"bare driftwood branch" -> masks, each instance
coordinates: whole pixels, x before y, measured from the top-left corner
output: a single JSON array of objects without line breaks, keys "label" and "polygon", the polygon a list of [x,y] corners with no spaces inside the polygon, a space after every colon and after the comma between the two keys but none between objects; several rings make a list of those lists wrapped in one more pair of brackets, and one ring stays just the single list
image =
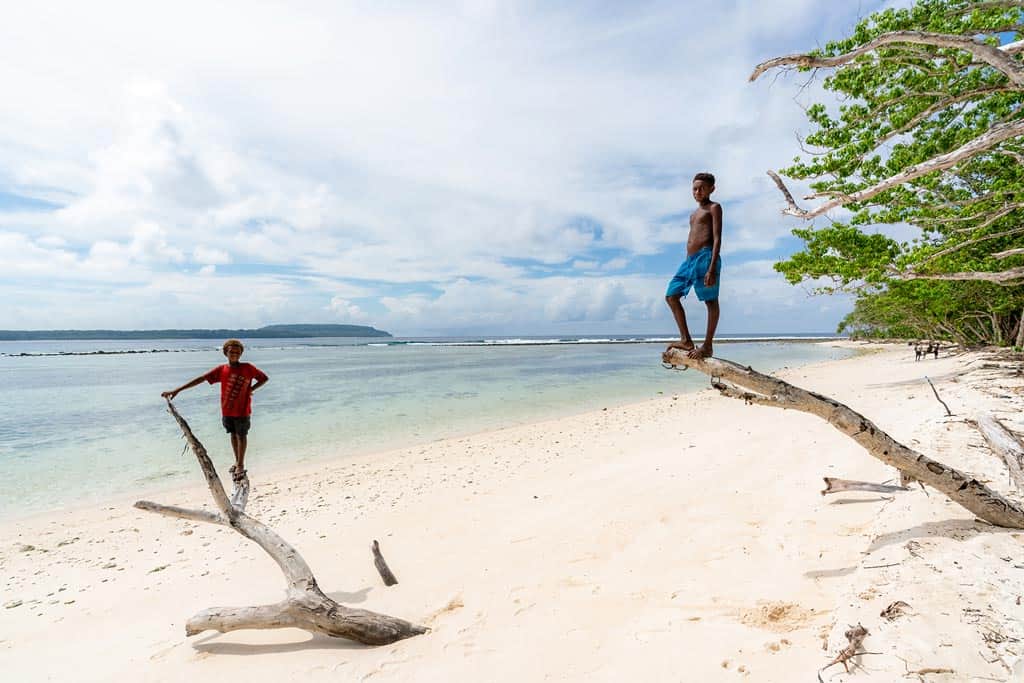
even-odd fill
[{"label": "bare driftwood branch", "polygon": [[871,455],[900,471],[903,484],[910,478],[933,487],[980,518],[995,526],[1024,529],[1024,508],[989,488],[974,477],[938,462],[898,442],[862,415],[836,400],[795,386],[776,378],[756,372],[751,368],[718,358],[694,359],[677,349],[669,349],[663,353],[662,362],[675,366],[692,368],[725,382],[739,386],[779,407],[797,410],[818,416],[858,443]]},{"label": "bare driftwood branch", "polygon": [[833,57],[827,57],[808,54],[797,54],[773,58],[757,65],[749,78],[752,82],[768,70],[781,66],[793,66],[809,68],[830,68],[846,64],[881,47],[899,44],[913,44],[960,49],[970,53],[978,60],[988,64],[1002,73],[1015,85],[1024,87],[1024,70],[1018,62],[1012,58],[1012,52],[1017,50],[1015,42],[1001,47],[992,46],[970,37],[908,30],[885,33],[849,52]]},{"label": "bare driftwood branch", "polygon": [[375,567],[380,575],[382,580],[386,586],[396,585],[398,580],[388,566],[381,553],[378,541],[374,540],[371,546],[371,550],[374,560]]},{"label": "bare driftwood branch", "polygon": [[1015,248],[991,254],[995,259],[1004,259],[1012,256],[1019,255],[1024,255],[1024,248]]},{"label": "bare driftwood branch", "polygon": [[881,484],[835,478],[831,477],[822,477],[826,485],[825,489],[820,492],[822,496],[837,493],[851,491],[861,491],[881,493],[892,493],[905,492],[910,490],[904,486]]},{"label": "bare driftwood branch", "polygon": [[141,509],[180,518],[227,525],[262,548],[280,567],[288,583],[285,599],[275,604],[258,606],[210,608],[195,615],[186,623],[186,635],[194,635],[206,630],[225,632],[242,629],[264,629],[294,627],[372,645],[382,645],[427,632],[426,628],[401,619],[364,610],[347,608],[322,593],[311,570],[297,550],[264,524],[244,512],[244,500],[249,486],[244,486],[245,493],[235,490],[243,505],[236,508],[226,494],[207,452],[169,400],[168,408],[180,426],[199,463],[221,515],[140,501],[135,506]]},{"label": "bare driftwood branch", "polygon": [[[1024,119],[994,125],[985,132],[956,149],[906,168],[902,171],[873,185],[858,191],[836,197],[810,210],[803,209],[796,205],[788,191],[783,190],[788,206],[782,213],[806,219],[814,218],[830,210],[850,203],[861,202],[892,188],[898,186],[934,171],[947,169],[962,161],[990,148],[1004,141],[1024,134]],[[773,175],[777,185],[782,189],[781,180]]]},{"label": "bare driftwood branch", "polygon": [[228,525],[227,519],[219,514],[203,510],[195,510],[178,507],[158,504],[148,501],[137,501],[134,505],[135,508],[142,510],[164,515],[198,522],[202,522],[223,525]]},{"label": "bare driftwood branch", "polygon": [[931,387],[936,398],[943,406],[946,410],[947,416],[954,416],[950,409],[948,405],[942,400],[936,388],[932,382],[929,377],[925,376],[926,380]]},{"label": "bare driftwood branch", "polygon": [[1024,492],[1024,448],[1014,435],[991,414],[983,414],[977,420],[978,430],[995,453],[1000,456],[1007,466],[1011,478],[1018,491]]}]

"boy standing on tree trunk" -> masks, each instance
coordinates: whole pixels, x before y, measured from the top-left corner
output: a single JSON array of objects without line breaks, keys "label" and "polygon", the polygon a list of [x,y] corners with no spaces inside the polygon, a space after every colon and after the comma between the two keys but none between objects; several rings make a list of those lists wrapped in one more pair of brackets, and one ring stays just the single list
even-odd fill
[{"label": "boy standing on tree trunk", "polygon": [[244,349],[242,342],[236,339],[230,339],[224,342],[222,349],[229,362],[216,367],[208,372],[173,390],[160,394],[166,399],[173,400],[179,392],[198,385],[205,381],[211,384],[221,383],[222,424],[230,435],[235,461],[235,465],[230,470],[235,481],[241,480],[246,474],[244,462],[247,445],[247,436],[251,422],[251,393],[268,382],[268,376],[252,364],[239,362]]},{"label": "boy standing on tree trunk", "polygon": [[[713,337],[718,323],[720,310],[718,300],[721,269],[720,253],[722,230],[722,209],[720,204],[711,201],[710,196],[715,189],[715,177],[709,173],[696,173],[692,185],[692,195],[699,205],[690,217],[690,228],[687,244],[687,255],[667,288],[666,301],[673,314],[680,333],[680,341],[669,344],[669,348],[679,348],[685,350],[690,358],[704,358],[713,356]],[[692,286],[698,299],[705,303],[708,312],[707,329],[702,345],[696,348],[689,332],[681,299],[687,295]]]}]

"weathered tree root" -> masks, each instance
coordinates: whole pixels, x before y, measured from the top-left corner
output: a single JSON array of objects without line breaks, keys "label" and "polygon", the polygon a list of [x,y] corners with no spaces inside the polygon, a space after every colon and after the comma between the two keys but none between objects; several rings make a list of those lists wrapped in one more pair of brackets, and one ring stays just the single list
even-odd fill
[{"label": "weathered tree root", "polygon": [[[910,479],[919,481],[936,489],[986,522],[1002,527],[1024,529],[1024,507],[989,488],[973,477],[936,461],[898,442],[862,415],[836,400],[798,387],[727,360],[715,358],[693,359],[675,348],[663,352],[662,363],[696,369],[710,376],[713,385],[722,395],[761,405],[797,410],[818,416],[861,445],[868,453],[900,471],[902,483]],[[734,384],[747,390],[742,391]]]},{"label": "weathered tree root", "polygon": [[135,503],[136,508],[174,517],[228,526],[260,546],[280,567],[288,583],[285,599],[277,604],[247,607],[222,607],[207,609],[190,618],[186,625],[186,635],[191,636],[206,630],[225,632],[243,629],[264,629],[294,627],[335,637],[345,638],[369,645],[383,645],[424,633],[429,629],[401,619],[364,610],[348,608],[327,597],[319,588],[312,571],[298,552],[271,529],[244,512],[244,502],[248,492],[248,481],[235,487],[237,508],[228,497],[205,448],[194,435],[186,422],[168,400],[169,410],[179,424],[200,465],[220,514],[203,510],[193,510],[143,501]]}]

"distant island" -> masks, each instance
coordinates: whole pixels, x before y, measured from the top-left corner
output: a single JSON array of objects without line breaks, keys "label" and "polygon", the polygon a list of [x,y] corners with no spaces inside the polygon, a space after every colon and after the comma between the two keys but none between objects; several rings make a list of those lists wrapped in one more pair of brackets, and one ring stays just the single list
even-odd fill
[{"label": "distant island", "polygon": [[284,324],[266,326],[255,329],[171,329],[149,330],[0,330],[0,341],[51,340],[124,340],[157,339],[223,339],[233,337],[246,339],[267,338],[360,337],[392,337],[390,333],[367,326],[340,324]]}]

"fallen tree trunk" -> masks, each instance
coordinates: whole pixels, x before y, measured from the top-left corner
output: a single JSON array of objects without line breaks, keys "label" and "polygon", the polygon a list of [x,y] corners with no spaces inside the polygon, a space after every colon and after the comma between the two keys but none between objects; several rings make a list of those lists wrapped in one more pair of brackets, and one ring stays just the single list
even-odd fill
[{"label": "fallen tree trunk", "polygon": [[190,618],[186,625],[186,634],[190,636],[209,629],[225,632],[243,629],[262,629],[294,627],[335,637],[347,638],[367,645],[382,645],[427,632],[426,628],[401,619],[364,610],[348,608],[327,597],[319,588],[313,573],[298,551],[267,526],[244,512],[244,503],[248,493],[248,480],[236,487],[236,507],[228,497],[205,448],[194,435],[186,422],[168,399],[169,410],[179,424],[198,461],[220,514],[203,510],[193,510],[143,501],[135,503],[136,508],[169,516],[228,526],[261,547],[280,567],[288,583],[285,600],[275,604],[249,607],[222,607],[207,609]]},{"label": "fallen tree trunk", "polygon": [[871,455],[899,470],[904,479],[913,479],[933,487],[983,520],[997,526],[1024,529],[1024,508],[989,488],[973,477],[936,461],[898,442],[862,415],[836,400],[795,386],[776,378],[756,372],[751,368],[718,358],[694,359],[677,349],[669,349],[663,353],[663,362],[672,366],[693,368],[710,376],[713,386],[726,396],[761,405],[797,410],[818,416],[858,443]]},{"label": "fallen tree trunk", "polygon": [[987,414],[978,417],[977,424],[978,430],[995,453],[1000,456],[1007,466],[1011,479],[1018,491],[1024,492],[1024,448],[1011,432],[991,415]]}]

